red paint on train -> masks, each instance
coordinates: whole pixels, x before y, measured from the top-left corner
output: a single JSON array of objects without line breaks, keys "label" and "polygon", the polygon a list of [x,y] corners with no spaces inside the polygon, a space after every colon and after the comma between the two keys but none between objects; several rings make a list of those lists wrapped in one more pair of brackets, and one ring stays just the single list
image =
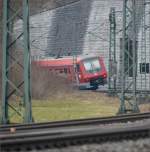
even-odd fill
[{"label": "red paint on train", "polygon": [[61,73],[65,73],[67,76],[69,80],[73,81],[76,79],[77,84],[80,89],[97,89],[99,85],[103,85],[106,83],[107,77],[107,72],[104,63],[103,58],[98,56],[89,56],[85,55],[87,56],[79,56],[74,59],[71,56],[69,57],[54,58],[40,59],[42,60],[33,61],[33,63],[43,68],[45,68],[51,70],[59,71]]}]

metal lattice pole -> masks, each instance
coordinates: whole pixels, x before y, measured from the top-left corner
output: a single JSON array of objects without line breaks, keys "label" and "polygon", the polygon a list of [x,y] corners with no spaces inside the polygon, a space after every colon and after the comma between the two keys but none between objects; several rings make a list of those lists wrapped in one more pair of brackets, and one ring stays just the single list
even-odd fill
[{"label": "metal lattice pole", "polygon": [[136,0],[132,0],[132,8],[133,12],[132,19],[132,31],[133,35],[132,33],[133,38],[132,36],[133,46],[133,63],[132,61],[133,65],[133,101],[131,109],[132,112],[139,112],[139,110],[137,102],[136,90],[137,86],[137,60],[138,62],[137,57],[137,53],[138,55],[137,51],[138,51],[136,46],[137,44],[137,39],[136,32],[137,34],[136,15],[136,10],[137,12],[136,7]]},{"label": "metal lattice pole", "polygon": [[[19,116],[19,121],[28,123],[32,121],[32,113],[30,89],[30,60],[29,27],[29,7],[28,0],[23,0],[21,1],[21,5],[16,10],[16,6],[13,0],[3,0],[3,63],[2,70],[3,68],[2,83],[2,117],[2,123],[5,124],[10,123],[12,119],[11,117],[14,116],[15,118]],[[22,20],[22,22],[23,28],[21,33],[16,36],[14,35],[13,26],[14,22],[18,19]],[[16,73],[18,69],[21,76],[22,77],[17,79],[13,79],[13,76],[16,76]],[[17,50],[16,49],[15,44],[19,41],[21,45],[21,49]],[[19,57],[19,54],[22,54],[22,58]]]},{"label": "metal lattice pole", "polygon": [[[110,32],[109,37],[110,35],[109,42],[109,65],[108,70],[109,68],[108,83],[108,89],[110,93],[115,92],[116,92],[116,76],[117,72],[116,74],[117,70],[116,72],[117,65],[116,56],[116,28],[115,9],[113,6],[110,10],[109,20],[110,24]],[[112,78],[113,76],[113,80],[111,80]]]},{"label": "metal lattice pole", "polygon": [[[136,86],[137,66],[137,52],[136,41],[137,43],[136,36],[136,28],[137,30],[136,23],[136,0],[124,0],[123,3],[123,36],[121,44],[122,42],[121,59],[122,57],[121,64],[121,96],[120,98],[121,102],[119,112],[120,114],[130,112],[139,112],[139,110],[136,98]],[[128,94],[129,92],[130,89],[132,91],[131,94]]]}]

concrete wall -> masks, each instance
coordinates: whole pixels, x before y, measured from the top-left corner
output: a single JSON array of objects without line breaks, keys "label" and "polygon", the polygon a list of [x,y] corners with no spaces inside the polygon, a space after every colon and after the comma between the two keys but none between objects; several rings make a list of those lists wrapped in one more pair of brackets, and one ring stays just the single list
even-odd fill
[{"label": "concrete wall", "polygon": [[[35,15],[30,18],[30,22],[31,40],[32,44],[31,47],[32,51],[32,55],[47,55],[68,54],[68,53],[75,54],[99,53],[103,56],[108,56],[109,40],[109,15],[110,7],[116,7],[117,11],[122,11],[122,0],[81,0],[71,4],[64,7],[61,7],[54,10],[48,11]],[[16,27],[19,31],[22,23],[18,22]],[[120,23],[121,15],[117,20],[118,23]],[[119,30],[120,26],[118,29]]]}]

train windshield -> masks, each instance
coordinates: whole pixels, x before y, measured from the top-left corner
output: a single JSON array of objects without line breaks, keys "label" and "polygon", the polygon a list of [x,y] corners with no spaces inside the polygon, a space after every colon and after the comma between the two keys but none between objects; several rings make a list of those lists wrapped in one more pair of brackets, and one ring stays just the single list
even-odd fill
[{"label": "train windshield", "polygon": [[85,68],[88,73],[95,73],[100,71],[101,69],[101,68],[98,58],[94,58],[92,59],[88,59],[84,61],[83,62]]}]

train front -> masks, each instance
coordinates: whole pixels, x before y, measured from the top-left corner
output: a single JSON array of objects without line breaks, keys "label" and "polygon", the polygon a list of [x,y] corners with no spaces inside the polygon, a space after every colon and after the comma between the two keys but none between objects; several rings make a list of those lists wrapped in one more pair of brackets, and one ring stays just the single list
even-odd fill
[{"label": "train front", "polygon": [[79,69],[78,67],[79,77],[79,88],[82,89],[91,89],[95,90],[99,88],[98,87],[99,85],[103,85],[107,83],[107,73],[103,60],[103,58],[99,57],[88,57],[90,58],[85,58],[81,59],[78,65]]}]

